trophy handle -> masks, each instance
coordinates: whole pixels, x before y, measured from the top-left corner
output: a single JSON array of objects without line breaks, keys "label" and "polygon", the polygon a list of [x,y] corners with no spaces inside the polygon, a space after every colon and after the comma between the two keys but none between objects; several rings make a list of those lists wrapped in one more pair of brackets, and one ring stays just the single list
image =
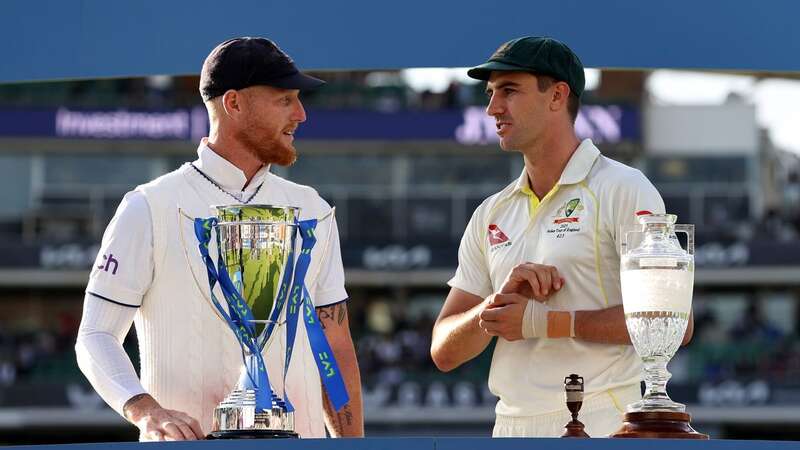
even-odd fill
[{"label": "trophy handle", "polygon": [[690,255],[694,255],[695,251],[694,244],[694,224],[675,224],[674,227],[674,233],[685,233],[687,237],[687,250]]},{"label": "trophy handle", "polygon": [[621,237],[620,250],[620,256],[626,255],[627,251],[627,239],[628,233],[631,231],[624,231]]},{"label": "trophy handle", "polygon": [[632,230],[628,230],[623,232],[621,241],[620,246],[620,256],[624,256],[627,253],[629,241],[628,237],[631,233],[635,233],[640,234],[644,232],[640,230]]},{"label": "trophy handle", "polygon": [[[202,296],[208,303],[212,310],[223,323],[227,323],[226,319],[222,316],[208,293],[203,288],[197,277],[188,253],[187,245],[185,240],[183,228],[179,222],[179,233],[184,254],[188,267],[193,279],[195,286]],[[178,218],[180,223],[181,216],[193,223],[195,219],[178,207]]]}]

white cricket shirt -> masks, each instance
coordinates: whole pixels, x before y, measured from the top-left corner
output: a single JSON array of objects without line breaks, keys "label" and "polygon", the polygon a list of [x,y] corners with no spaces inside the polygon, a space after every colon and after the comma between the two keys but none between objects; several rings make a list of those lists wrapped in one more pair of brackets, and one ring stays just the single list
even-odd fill
[{"label": "white cricket shirt", "polygon": [[[190,221],[178,214],[179,207],[193,217],[209,217],[212,213],[209,205],[238,203],[256,194],[250,203],[300,206],[300,219],[321,218],[331,209],[313,189],[284,180],[262,169],[244,190],[245,176],[240,170],[216,154],[203,141],[198,150],[198,159],[193,164],[218,185],[213,183],[188,164],[128,194],[107,229],[87,288],[87,303],[76,347],[80,367],[100,395],[118,411],[128,398],[143,391],[150,393],[166,408],[181,410],[198,419],[205,431],[209,432],[212,410],[236,382],[241,364],[241,353],[233,333],[216,315],[200,291],[209,289]],[[298,326],[294,355],[286,379],[287,391],[296,408],[295,429],[304,437],[324,437],[320,379],[308,345],[303,321]],[[324,220],[317,227],[317,239],[306,281],[315,306],[324,306],[347,299],[336,222]],[[119,345],[121,330],[128,331],[131,320],[135,321],[141,357],[141,385]],[[283,334],[277,333],[273,344],[264,350],[273,385],[279,393],[283,394]],[[95,314],[88,299],[116,305]],[[214,256],[216,246],[212,239],[210,250]]]}]

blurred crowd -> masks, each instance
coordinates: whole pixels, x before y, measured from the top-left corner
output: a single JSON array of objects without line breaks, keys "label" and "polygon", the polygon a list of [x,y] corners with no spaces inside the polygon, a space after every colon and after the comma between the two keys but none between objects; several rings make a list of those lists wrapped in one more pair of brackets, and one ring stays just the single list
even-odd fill
[{"label": "blurred crowd", "polygon": [[17,324],[1,323],[0,328],[0,386],[11,386],[15,383],[34,383],[38,382],[51,383],[55,381],[63,382],[79,380],[82,376],[78,370],[74,355],[74,346],[79,323],[79,310],[73,314],[62,312],[51,322],[53,327],[47,328],[39,326],[28,327]]},{"label": "blurred crowd", "polygon": [[695,308],[695,330],[694,341],[686,350],[690,360],[690,371],[688,379],[695,382],[720,382],[730,379],[763,379],[770,382],[785,383],[800,377],[800,340],[794,330],[785,330],[766,316],[756,300],[751,300],[736,320],[726,326],[712,308]]}]

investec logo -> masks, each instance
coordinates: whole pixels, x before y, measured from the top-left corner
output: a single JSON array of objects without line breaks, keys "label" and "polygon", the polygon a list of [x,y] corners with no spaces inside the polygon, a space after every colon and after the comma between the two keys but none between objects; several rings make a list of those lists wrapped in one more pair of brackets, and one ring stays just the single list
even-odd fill
[{"label": "investec logo", "polygon": [[57,109],[55,123],[55,134],[60,137],[126,139],[134,138],[143,139],[187,139],[198,140],[202,137],[207,135],[208,129],[207,113],[203,107],[197,107],[190,110],[182,109],[170,111],[130,111],[122,109],[114,111],[85,111],[71,110],[64,107]]}]

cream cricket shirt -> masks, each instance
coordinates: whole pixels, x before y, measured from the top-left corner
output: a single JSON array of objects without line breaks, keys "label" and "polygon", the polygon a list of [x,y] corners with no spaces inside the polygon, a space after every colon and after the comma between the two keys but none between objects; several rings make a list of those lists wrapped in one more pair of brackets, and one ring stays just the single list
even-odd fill
[{"label": "cream cricket shirt", "polygon": [[[90,324],[97,331],[77,346],[79,363],[93,386],[110,405],[120,411],[125,400],[142,391],[150,393],[166,408],[184,411],[199,421],[205,433],[210,431],[213,409],[234,386],[242,363],[241,350],[228,326],[218,318],[200,290],[208,289],[206,270],[198,251],[192,223],[178,214],[178,207],[193,217],[209,217],[212,213],[209,205],[239,203],[186,163],[178,169],[138,188],[126,196],[107,230],[87,287],[87,299],[123,306],[110,311],[100,324]],[[283,396],[284,379],[287,393],[295,407],[295,430],[303,437],[324,437],[322,390],[319,374],[306,336],[305,322],[299,321],[291,365],[284,377],[285,331],[276,332],[264,352],[272,386]],[[312,188],[292,183],[262,169],[242,193],[246,178],[242,172],[202,143],[194,165],[232,195],[242,198],[253,197],[250,203],[300,206],[300,220],[324,217],[331,208]],[[306,282],[316,308],[345,300],[344,275],[335,221],[324,220],[316,228],[317,244],[313,249]],[[108,338],[113,335],[120,343],[132,320],[135,324],[140,351],[141,385],[121,347]],[[212,238],[210,253],[216,255],[216,244]]]},{"label": "cream cricket shirt", "polygon": [[[462,238],[459,250],[459,267],[448,285],[484,298],[498,291],[513,267],[525,261],[555,266],[566,281],[561,290],[549,298],[547,304],[553,309],[573,311],[605,309],[622,303],[619,273],[621,230],[635,229],[637,212],[663,213],[664,205],[659,193],[640,171],[604,157],[588,138],[581,143],[569,161],[556,186],[541,201],[530,191],[526,171],[515,182],[483,202],[475,211]],[[512,342],[499,338],[494,353],[489,376],[489,389],[500,398],[495,413],[507,416],[528,416],[564,410],[564,378],[573,372],[585,378],[587,398],[615,387],[637,383],[640,379],[640,362],[632,346],[592,343],[572,338],[550,339],[528,339]]]}]

